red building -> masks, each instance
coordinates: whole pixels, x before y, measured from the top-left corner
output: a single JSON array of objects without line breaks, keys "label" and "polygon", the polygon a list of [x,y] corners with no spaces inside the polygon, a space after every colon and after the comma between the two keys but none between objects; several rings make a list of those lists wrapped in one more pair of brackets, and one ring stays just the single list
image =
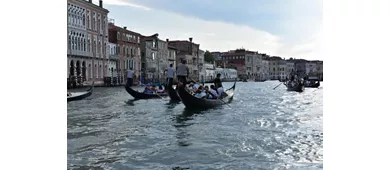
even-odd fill
[{"label": "red building", "polygon": [[227,68],[232,68],[237,70],[237,73],[239,77],[246,75],[245,64],[245,60],[246,50],[244,49],[237,49],[239,50],[234,50],[227,52],[226,52],[221,55],[222,67]]},{"label": "red building", "polygon": [[130,68],[134,70],[135,74],[137,77],[140,75],[141,63],[141,55],[140,42],[141,34],[132,31],[127,29],[127,27],[122,27],[124,28],[114,25],[113,23],[109,23],[109,42],[112,43],[116,44],[120,47],[118,49],[119,59],[120,63],[118,68],[119,74],[122,80],[122,82],[124,82],[123,80],[126,80],[126,71]]}]

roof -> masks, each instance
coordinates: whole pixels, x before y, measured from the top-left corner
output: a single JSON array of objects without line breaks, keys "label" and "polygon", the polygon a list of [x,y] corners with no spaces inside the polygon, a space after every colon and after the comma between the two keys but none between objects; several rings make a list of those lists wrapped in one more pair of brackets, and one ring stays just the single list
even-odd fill
[{"label": "roof", "polygon": [[141,36],[142,36],[141,34],[127,29],[125,29],[116,25],[112,23],[107,24],[109,25],[109,29],[117,31],[125,32],[126,33],[135,34]]},{"label": "roof", "polygon": [[172,46],[167,45],[169,46],[168,47],[169,49],[178,50],[176,47]]}]

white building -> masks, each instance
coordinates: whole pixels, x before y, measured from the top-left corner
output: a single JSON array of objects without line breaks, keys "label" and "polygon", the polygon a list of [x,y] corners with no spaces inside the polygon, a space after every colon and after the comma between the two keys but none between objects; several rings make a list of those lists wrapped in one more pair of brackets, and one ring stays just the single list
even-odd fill
[{"label": "white building", "polygon": [[119,72],[117,70],[118,67],[116,66],[119,66],[120,62],[119,58],[119,54],[120,46],[116,44],[108,42],[108,51],[107,53],[109,54],[108,69],[107,75],[104,76],[109,77],[119,77]]},{"label": "white building", "polygon": [[99,83],[103,83],[103,79],[104,75],[107,75],[108,67],[108,56],[107,52],[108,46],[108,20],[107,15],[109,11],[103,7],[103,1],[99,1],[99,5],[93,4],[91,0],[87,1],[73,0],[67,0],[67,14],[68,18],[67,27],[67,42],[68,46],[67,51],[68,64],[67,69],[68,73],[68,77],[72,77],[73,82],[75,78],[78,84],[83,84],[83,82],[89,82],[95,81],[95,84]]},{"label": "white building", "polygon": [[215,77],[216,73],[215,72],[215,68],[213,64],[209,64],[205,63],[204,65],[205,71],[205,79],[206,83],[208,81],[212,81]]},{"label": "white building", "polygon": [[219,67],[217,68],[215,68],[215,76],[214,74],[215,78],[217,74],[221,74],[221,77],[220,77],[222,81],[225,77],[224,73],[224,69]]},{"label": "white building", "polygon": [[199,81],[203,82],[205,79],[206,73],[206,69],[204,67],[204,57],[205,51],[199,49],[198,58],[199,62],[198,60],[199,77]]},{"label": "white building", "polygon": [[287,61],[286,63],[286,67],[287,71],[286,69],[287,78],[291,78],[289,77],[294,74],[295,70],[295,65],[293,61]]},{"label": "white building", "polygon": [[226,80],[230,81],[234,80],[238,78],[237,70],[233,69],[229,69],[231,68],[227,69],[223,69],[224,76],[224,80]]},{"label": "white building", "polygon": [[269,61],[265,60],[262,60],[261,63],[261,75],[260,80],[263,81],[268,80],[270,79],[269,70]]}]

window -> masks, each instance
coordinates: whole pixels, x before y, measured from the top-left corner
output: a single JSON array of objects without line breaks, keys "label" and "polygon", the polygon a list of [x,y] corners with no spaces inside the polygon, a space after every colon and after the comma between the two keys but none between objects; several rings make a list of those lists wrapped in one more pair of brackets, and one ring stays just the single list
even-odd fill
[{"label": "window", "polygon": [[93,30],[96,30],[96,14],[97,13],[93,12],[93,19],[92,24]]},{"label": "window", "polygon": [[117,40],[121,40],[120,37],[120,32],[117,32]]},{"label": "window", "polygon": [[91,11],[87,10],[87,25],[88,29],[91,29],[90,20],[90,12]]},{"label": "window", "polygon": [[[106,27],[105,28],[106,24],[106,18],[107,17],[103,16],[103,31],[105,31]],[[103,32],[104,34],[106,33],[104,32]]]},{"label": "window", "polygon": [[155,54],[156,53],[152,52],[152,60],[155,60]]},{"label": "window", "polygon": [[97,21],[98,28],[97,29],[98,33],[101,33],[101,17],[99,13],[98,16],[98,23]]}]

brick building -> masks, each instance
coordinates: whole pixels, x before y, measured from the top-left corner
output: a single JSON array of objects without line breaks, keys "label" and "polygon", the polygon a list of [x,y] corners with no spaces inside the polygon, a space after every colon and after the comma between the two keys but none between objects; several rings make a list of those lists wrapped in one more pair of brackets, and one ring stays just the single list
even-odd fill
[{"label": "brick building", "polygon": [[90,82],[94,81],[98,84],[103,82],[103,77],[107,74],[108,50],[108,28],[107,15],[109,11],[103,7],[103,1],[99,0],[99,5],[92,4],[92,0],[84,1],[86,0],[67,0],[67,14],[68,18],[67,29],[67,55],[68,61],[67,65],[68,79],[68,83],[75,85],[79,85],[85,82]]},{"label": "brick building", "polygon": [[119,63],[117,69],[120,79],[121,84],[125,82],[127,73],[126,72],[127,70],[132,69],[134,70],[134,74],[139,78],[141,66],[141,53],[140,44],[141,34],[128,30],[126,26],[122,27],[117,26],[113,23],[109,23],[109,42],[117,45],[117,52],[119,55]]}]

